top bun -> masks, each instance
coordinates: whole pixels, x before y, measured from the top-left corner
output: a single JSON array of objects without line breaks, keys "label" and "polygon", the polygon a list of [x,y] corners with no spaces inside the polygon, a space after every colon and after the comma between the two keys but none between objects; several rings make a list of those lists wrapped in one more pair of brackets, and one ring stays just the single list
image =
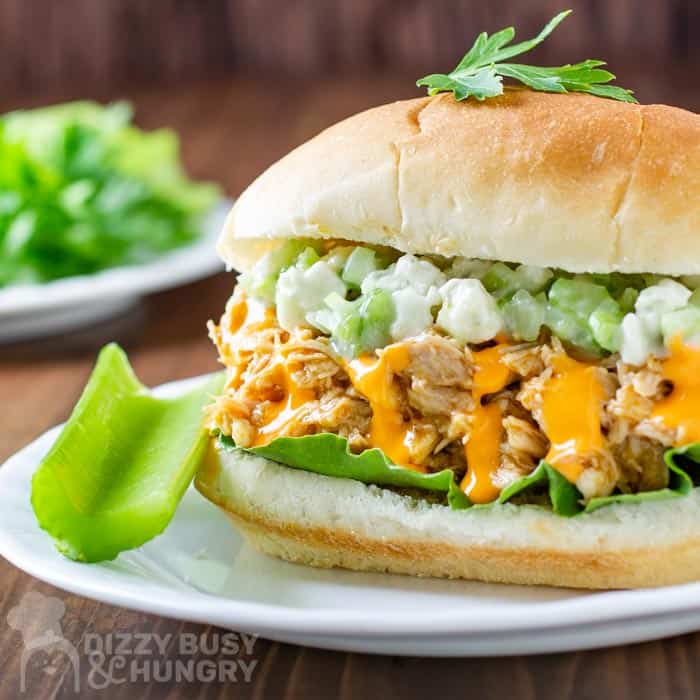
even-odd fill
[{"label": "top bun", "polygon": [[270,167],[245,191],[231,211],[218,250],[228,265],[246,271],[264,252],[288,237],[335,238],[391,246],[402,251],[489,259],[560,268],[574,272],[647,272],[677,275],[700,273],[700,115],[664,105],[641,106],[579,94],[547,94],[512,88],[496,99],[458,102],[449,94],[397,102],[362,112],[327,129]]}]

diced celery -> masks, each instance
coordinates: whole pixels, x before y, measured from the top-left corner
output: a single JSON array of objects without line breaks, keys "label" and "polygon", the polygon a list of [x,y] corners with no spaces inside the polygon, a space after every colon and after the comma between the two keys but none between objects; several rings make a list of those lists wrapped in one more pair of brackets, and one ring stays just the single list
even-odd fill
[{"label": "diced celery", "polygon": [[623,312],[626,313],[633,311],[637,299],[640,291],[632,287],[626,287],[617,299],[619,305]]},{"label": "diced celery", "polygon": [[651,335],[655,336],[657,340],[661,340],[662,331],[661,326],[661,319],[663,315],[681,308],[687,304],[692,292],[686,287],[671,279],[661,279],[656,284],[641,291],[635,304],[635,312]]},{"label": "diced celery", "polygon": [[654,277],[655,284],[640,291],[635,304],[635,313],[629,313],[624,317],[622,327],[621,357],[627,364],[642,365],[649,355],[658,355],[664,351],[663,342],[667,342],[677,333],[682,332],[685,338],[686,333],[695,334],[695,308],[700,315],[700,309],[694,306],[686,306],[692,294],[687,287],[674,280]]},{"label": "diced celery", "polygon": [[339,322],[339,318],[338,315],[329,309],[320,309],[320,310],[308,312],[305,317],[308,324],[327,335],[332,335],[335,331]]},{"label": "diced celery", "polygon": [[546,324],[557,337],[586,351],[593,354],[600,354],[601,348],[594,336],[589,320],[591,315],[603,302],[610,301],[614,303],[607,290],[604,286],[588,281],[580,277],[576,279],[557,279],[551,287],[548,294],[549,303],[546,314]]},{"label": "diced celery", "polygon": [[527,265],[519,265],[515,271],[516,278],[519,288],[534,294],[542,291],[553,277],[553,273],[551,269]]},{"label": "diced celery", "polygon": [[354,248],[353,246],[336,246],[329,251],[322,259],[328,264],[340,275],[347,260]]},{"label": "diced celery", "polygon": [[280,273],[293,265],[297,258],[307,246],[305,242],[298,240],[288,240],[281,246],[265,254],[256,264],[251,271],[241,277],[240,282],[251,296],[258,298],[271,304],[275,298],[275,287]]},{"label": "diced celery", "polygon": [[574,280],[588,282],[603,286],[607,289],[612,296],[616,298],[624,292],[624,290],[630,287],[638,290],[644,288],[646,284],[642,275],[638,274],[629,274],[615,272],[606,274],[598,273],[592,273],[578,274],[574,276]]},{"label": "diced celery", "polygon": [[675,337],[680,335],[684,339],[700,337],[700,307],[693,305],[689,305],[685,307],[665,314],[661,317],[661,327],[665,344],[668,346]]},{"label": "diced celery", "polygon": [[355,357],[359,352],[362,330],[362,318],[357,314],[347,316],[337,324],[334,334],[331,340],[333,346],[340,355],[350,358]]},{"label": "diced celery", "polygon": [[375,251],[369,248],[358,246],[351,252],[344,265],[341,276],[346,283],[356,288],[360,287],[363,281],[369,273],[379,269],[380,265]]},{"label": "diced celery", "polygon": [[500,298],[508,296],[517,290],[517,276],[514,270],[513,270],[503,263],[495,262],[481,279],[482,284],[489,293],[496,298]]},{"label": "diced celery", "polygon": [[343,299],[347,291],[345,285],[334,271],[326,262],[320,260],[307,269],[303,269],[295,265],[282,272],[279,277],[276,287],[275,299],[277,315],[280,326],[288,331],[296,327],[308,323],[307,313],[324,309],[324,301],[333,292]]},{"label": "diced celery", "polygon": [[315,249],[309,246],[302,251],[297,258],[294,264],[303,269],[306,269],[310,267],[321,258]]},{"label": "diced celery", "polygon": [[374,291],[363,300],[360,305],[360,314],[363,320],[363,324],[361,340],[362,347],[360,352],[382,347],[390,342],[390,328],[395,314],[394,305],[390,294],[383,290],[379,289]]},{"label": "diced celery", "polygon": [[502,308],[505,328],[509,335],[516,340],[534,341],[539,335],[541,326],[545,323],[545,307],[544,294],[539,298],[535,298],[527,290],[519,290]]},{"label": "diced celery", "polygon": [[394,316],[394,305],[390,294],[384,290],[376,289],[369,294],[360,298],[354,302],[344,302],[353,308],[336,306],[336,315],[339,311],[348,312],[338,322],[331,340],[336,350],[345,357],[354,357],[362,353],[387,345],[391,339],[389,332]]},{"label": "diced celery", "polygon": [[439,303],[438,287],[445,283],[446,278],[440,269],[427,260],[420,259],[410,254],[405,254],[385,270],[378,270],[371,272],[362,280],[361,287],[363,294],[367,294],[375,288],[383,289],[389,292],[393,292],[411,286],[418,294],[430,294],[432,289],[433,303]]},{"label": "diced celery", "polygon": [[458,257],[453,259],[445,271],[448,278],[468,278],[481,279],[488,272],[493,262],[479,259],[474,259]]},{"label": "diced celery", "polygon": [[333,292],[324,298],[324,304],[341,318],[351,313],[354,313],[359,305],[356,301],[349,301],[343,296],[336,292]]},{"label": "diced celery", "polygon": [[388,326],[393,319],[394,314],[394,310],[390,295],[383,290],[375,290],[363,301],[360,307],[361,312],[366,318],[369,323],[379,324],[388,328]]},{"label": "diced celery", "polygon": [[545,323],[557,337],[590,353],[595,354],[600,354],[600,348],[595,341],[591,330],[586,320],[582,320],[574,313],[570,311],[566,311],[556,306],[548,304],[545,317]]},{"label": "diced celery", "polygon": [[500,299],[508,298],[521,289],[534,294],[544,289],[553,275],[551,269],[532,266],[520,265],[515,270],[500,262],[493,264],[490,268],[481,278],[483,285],[495,298]]},{"label": "diced celery", "polygon": [[548,298],[551,306],[555,307],[565,313],[573,316],[579,320],[587,322],[589,316],[603,301],[611,297],[604,286],[599,285],[579,279],[557,279],[549,290]]},{"label": "diced celery", "polygon": [[603,348],[611,352],[619,352],[622,342],[622,321],[625,314],[621,309],[619,304],[609,297],[603,301],[591,314],[589,318],[589,322],[595,341]]},{"label": "diced celery", "polygon": [[323,301],[326,308],[312,311],[307,313],[305,318],[309,324],[325,333],[330,335],[334,334],[339,324],[349,315],[356,314],[361,300],[349,301],[347,300],[337,292],[333,292],[325,297]]}]

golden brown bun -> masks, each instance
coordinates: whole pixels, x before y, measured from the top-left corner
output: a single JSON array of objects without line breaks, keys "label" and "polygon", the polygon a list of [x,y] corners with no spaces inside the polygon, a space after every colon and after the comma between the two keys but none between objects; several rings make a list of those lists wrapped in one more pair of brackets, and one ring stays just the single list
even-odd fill
[{"label": "golden brown bun", "polygon": [[252,544],[264,552],[292,561],[315,566],[509,583],[546,585],[598,589],[660,586],[700,579],[700,490],[682,498],[634,505],[615,505],[569,519],[532,507],[502,505],[483,510],[456,511],[352,480],[328,477],[293,469],[251,454],[223,452],[211,459],[198,475],[195,484],[203,495],[222,508]]},{"label": "golden brown bun", "polygon": [[245,191],[232,210],[219,243],[220,254],[230,266],[244,270],[280,239],[296,237],[340,238],[390,246],[409,252],[477,257],[563,268],[572,271],[620,271],[677,274],[700,274],[700,116],[670,106],[639,106],[579,94],[557,95],[513,89],[496,99],[458,102],[450,95],[396,102],[363,112],[332,126],[273,165]]}]

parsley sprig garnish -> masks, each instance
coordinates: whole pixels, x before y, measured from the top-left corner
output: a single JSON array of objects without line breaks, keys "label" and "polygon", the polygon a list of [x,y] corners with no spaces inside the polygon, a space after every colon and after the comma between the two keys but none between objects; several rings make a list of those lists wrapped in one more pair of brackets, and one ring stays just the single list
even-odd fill
[{"label": "parsley sprig garnish", "polygon": [[490,36],[485,32],[481,33],[469,51],[450,74],[432,74],[417,80],[417,85],[427,87],[430,95],[451,90],[459,101],[472,97],[480,101],[503,94],[503,77],[521,82],[536,91],[560,93],[573,92],[582,92],[616,100],[637,103],[631,91],[608,83],[615,79],[615,75],[601,68],[606,62],[593,59],[557,67],[543,67],[504,62],[513,57],[526,53],[543,42],[572,11],[568,10],[560,13],[550,20],[535,38],[515,44],[511,44],[515,36],[514,27],[508,27]]}]

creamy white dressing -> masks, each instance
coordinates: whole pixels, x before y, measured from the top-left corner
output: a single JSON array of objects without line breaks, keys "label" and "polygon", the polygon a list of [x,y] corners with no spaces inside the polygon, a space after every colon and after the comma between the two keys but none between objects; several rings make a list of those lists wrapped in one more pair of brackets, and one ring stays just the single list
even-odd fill
[{"label": "creamy white dressing", "polygon": [[[514,340],[535,339],[542,325],[549,324],[564,340],[576,345],[579,341],[585,350],[603,351],[591,335],[607,323],[608,338],[621,338],[608,346],[603,336],[595,336],[609,350],[620,348],[621,358],[628,364],[643,365],[650,355],[665,356],[672,340],[678,335],[688,342],[700,343],[700,306],[688,286],[674,279],[658,279],[640,290],[632,308],[616,301],[618,291],[607,292],[600,286],[610,284],[610,276],[578,275],[574,277],[545,268],[529,266],[512,266],[480,260],[457,258],[442,263],[410,254],[403,254],[391,264],[371,270],[362,280],[344,276],[344,267],[355,246],[342,246],[321,257],[308,247],[297,259],[291,258],[272,280],[277,316],[280,326],[287,330],[308,325],[331,337],[343,325],[345,347],[352,346],[352,333],[395,342],[419,335],[434,326],[462,342],[476,344],[492,340],[502,333]],[[566,283],[575,291],[562,295],[550,305],[547,289],[556,279],[558,288]],[[370,310],[362,302],[377,294],[385,295]],[[263,259],[259,264],[264,274],[270,274],[271,261]],[[601,305],[595,318],[593,312],[602,294],[608,306]],[[367,314],[357,326],[353,332],[353,316]],[[644,285],[630,276],[622,284]],[[562,308],[562,299],[572,306]],[[625,288],[634,298],[634,289]]]}]

